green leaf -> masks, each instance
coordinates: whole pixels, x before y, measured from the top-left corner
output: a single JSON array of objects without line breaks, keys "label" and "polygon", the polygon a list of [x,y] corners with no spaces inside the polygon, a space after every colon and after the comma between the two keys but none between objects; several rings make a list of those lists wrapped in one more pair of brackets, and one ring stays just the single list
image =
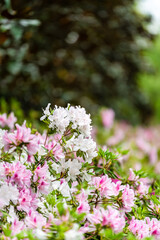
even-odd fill
[{"label": "green leaf", "polygon": [[65,211],[66,212],[64,207],[63,204],[64,203],[59,202],[57,205],[58,213],[59,211],[60,216],[65,215]]},{"label": "green leaf", "polygon": [[3,228],[4,235],[8,237],[10,236],[12,231],[8,228],[10,227],[8,225],[7,228]]},{"label": "green leaf", "polygon": [[160,203],[160,202],[156,196],[157,195],[153,195],[152,194],[151,199],[154,203],[154,204],[159,205]]}]

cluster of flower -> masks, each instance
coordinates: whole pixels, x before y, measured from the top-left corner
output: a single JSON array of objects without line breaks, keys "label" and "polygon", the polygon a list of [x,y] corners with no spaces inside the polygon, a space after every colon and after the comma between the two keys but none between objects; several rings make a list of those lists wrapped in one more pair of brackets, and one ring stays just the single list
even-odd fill
[{"label": "cluster of flower", "polygon": [[[67,240],[71,239],[75,240],[90,239],[108,239],[109,234],[108,229],[112,231],[112,236],[115,239],[116,234],[122,234],[120,239],[127,239],[127,234],[132,234],[135,239],[141,239],[145,237],[154,236],[160,240],[160,230],[159,232],[160,221],[158,220],[159,202],[156,197],[156,186],[152,190],[148,178],[141,178],[140,174],[136,173],[131,169],[129,171],[129,176],[121,176],[121,170],[117,157],[108,150],[96,150],[96,145],[91,136],[91,120],[84,108],[67,106],[66,108],[56,107],[51,111],[49,103],[41,119],[49,125],[48,130],[42,134],[37,131],[29,129],[25,121],[21,127],[12,120],[11,121],[13,125],[10,130],[0,128],[0,231],[1,239],[11,240],[30,239],[63,239]],[[3,127],[8,127],[10,124],[4,124]],[[142,220],[143,214],[145,211],[145,216]]]},{"label": "cluster of flower", "polygon": [[9,127],[11,129],[15,128],[14,127],[14,125],[17,120],[16,116],[15,118],[13,111],[8,117],[7,119],[7,114],[5,113],[0,115],[0,127],[3,127],[1,128],[5,127]]},{"label": "cluster of flower", "polygon": [[[115,115],[113,109],[103,109],[100,114],[101,122],[99,122],[98,127],[96,125],[94,128],[94,137],[96,137],[96,134],[100,135],[98,132],[101,127],[103,132],[103,143],[111,148],[120,147],[126,149],[130,149],[130,154],[126,158],[120,159],[122,163],[122,161],[128,159],[131,163],[130,159],[134,158],[135,165],[133,166],[136,170],[141,169],[141,160],[145,158],[148,163],[154,167],[156,173],[160,173],[160,163],[158,154],[160,147],[160,135],[159,137],[160,125],[150,126],[139,126],[135,127],[123,121],[115,121],[114,117]],[[100,140],[102,144],[102,139],[100,139]]]},{"label": "cluster of flower", "polygon": [[150,221],[150,218],[147,217],[143,220],[137,220],[133,216],[129,226],[129,230],[134,234],[138,236],[139,239],[141,239],[145,238],[149,236],[155,236],[157,240],[158,239],[160,238],[160,220],[159,222],[156,218],[152,218]]}]

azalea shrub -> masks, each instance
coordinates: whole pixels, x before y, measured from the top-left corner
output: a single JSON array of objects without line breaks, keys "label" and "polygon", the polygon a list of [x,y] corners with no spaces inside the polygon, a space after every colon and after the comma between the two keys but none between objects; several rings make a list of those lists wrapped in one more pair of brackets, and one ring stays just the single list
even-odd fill
[{"label": "azalea shrub", "polygon": [[99,115],[97,116],[96,123],[93,128],[93,136],[99,144],[103,145],[113,151],[117,152],[122,156],[119,159],[122,167],[127,169],[131,167],[137,170],[143,169],[148,174],[152,177],[156,178],[156,180],[160,181],[159,172],[160,174],[160,137],[159,133],[160,129],[160,125],[151,125],[142,126],[144,125],[133,126],[124,121],[115,121],[115,112],[111,109],[101,109]]},{"label": "azalea shrub", "polygon": [[[101,123],[103,123],[103,131],[99,128],[92,128],[90,115],[86,113],[85,109],[79,106],[75,107],[69,105],[65,108],[56,106],[53,110],[49,103],[40,119],[46,126],[46,130],[40,133],[25,121],[20,126],[13,112],[9,115],[5,114],[0,114],[0,239],[10,240],[31,239],[37,239],[41,240],[48,239],[64,240],[101,239],[129,240],[140,239],[160,239],[160,201],[159,197],[160,189],[160,185],[156,176],[154,167],[148,174],[141,170],[137,166],[133,164],[133,168],[127,168],[129,159],[133,158],[132,149],[133,137],[129,135],[129,126],[119,123],[114,123],[114,114],[113,110],[104,110],[101,116]],[[141,158],[149,158],[152,165],[159,160],[151,159],[157,155],[152,153],[154,145],[144,140],[144,130],[141,129],[142,138],[135,137],[137,132],[135,129],[134,139],[140,139],[136,146],[133,143],[133,149],[135,152],[135,164],[138,164],[138,158],[136,154]],[[95,138],[98,141],[100,133],[105,143],[103,146],[96,144]],[[129,151],[126,147],[130,147]]]}]

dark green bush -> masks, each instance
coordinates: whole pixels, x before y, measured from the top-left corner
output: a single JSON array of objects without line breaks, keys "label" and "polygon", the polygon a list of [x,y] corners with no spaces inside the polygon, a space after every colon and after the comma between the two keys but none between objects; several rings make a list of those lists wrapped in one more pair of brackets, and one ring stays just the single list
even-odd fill
[{"label": "dark green bush", "polygon": [[117,116],[135,122],[145,119],[148,114],[149,108],[144,98],[140,93],[137,87],[136,78],[137,73],[142,70],[142,51],[144,47],[141,42],[150,40],[151,36],[145,28],[145,24],[150,20],[135,11],[135,0],[114,0],[110,1],[106,0],[84,0],[80,1],[70,0],[66,1],[62,0],[29,0],[25,1],[17,0],[6,0],[0,4],[1,19],[0,17],[0,42],[1,46],[0,53],[0,60],[1,64],[0,75],[1,83],[0,92],[0,96],[8,100],[11,96],[19,100],[26,112],[29,108],[40,109],[50,102],[54,104],[66,105],[67,101],[73,104],[81,104],[91,111],[96,110],[98,105],[102,105],[112,107],[116,112]]}]

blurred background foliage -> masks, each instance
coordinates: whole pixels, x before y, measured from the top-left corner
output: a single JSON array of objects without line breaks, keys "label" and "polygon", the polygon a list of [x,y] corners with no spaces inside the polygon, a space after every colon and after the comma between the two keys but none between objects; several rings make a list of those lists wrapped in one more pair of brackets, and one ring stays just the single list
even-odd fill
[{"label": "blurred background foliage", "polygon": [[[5,100],[9,104],[10,108],[16,108],[15,102],[19,101],[24,111],[25,115],[32,113],[35,117],[40,115],[35,111],[40,111],[49,103],[65,106],[68,102],[72,104],[79,104],[87,108],[88,112],[95,113],[99,106],[106,106],[114,109],[116,113],[116,117],[125,119],[133,123],[144,122],[152,112],[152,106],[149,101],[152,97],[148,89],[151,83],[148,79],[148,88],[144,85],[148,75],[141,74],[151,69],[150,65],[145,64],[147,59],[144,55],[144,51],[153,40],[153,35],[149,33],[146,27],[150,21],[150,17],[141,15],[136,9],[136,1],[132,0],[114,0],[110,1],[106,0],[84,0],[80,1],[70,0],[66,1],[62,0],[47,1],[39,0],[1,0],[0,5],[0,96],[3,100],[1,105],[5,105]],[[152,51],[147,54],[152,55]],[[155,87],[152,93],[154,95]]]},{"label": "blurred background foliage", "polygon": [[159,123],[160,121],[160,35],[157,35],[157,36],[154,42],[145,52],[146,63],[149,65],[147,67],[148,71],[147,73],[139,74],[137,80],[139,87],[143,93],[150,103],[153,110],[152,118],[151,118],[153,123]]}]

